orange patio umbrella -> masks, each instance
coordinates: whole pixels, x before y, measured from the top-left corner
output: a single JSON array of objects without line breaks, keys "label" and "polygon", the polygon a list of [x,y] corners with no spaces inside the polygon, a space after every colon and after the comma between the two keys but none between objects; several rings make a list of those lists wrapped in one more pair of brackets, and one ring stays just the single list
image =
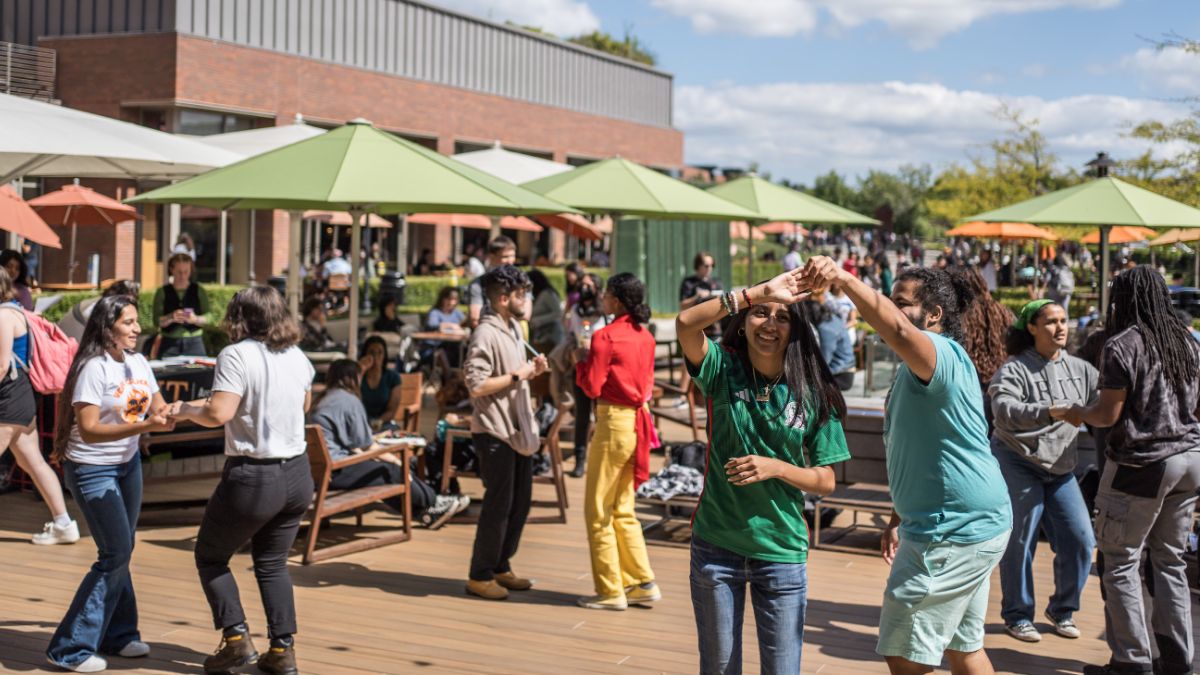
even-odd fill
[{"label": "orange patio umbrella", "polygon": [[8,185],[1,185],[0,190],[0,229],[17,235],[35,243],[54,248],[61,248],[61,242],[59,237],[31,206],[27,203]]},{"label": "orange patio umbrella", "polygon": [[[1151,228],[1136,226],[1115,226],[1111,228],[1108,241],[1112,244],[1134,243],[1148,240],[1156,236],[1157,232]],[[1085,244],[1100,244],[1100,230],[1095,230],[1084,236],[1079,242]]]},{"label": "orange patio umbrella", "polygon": [[[492,225],[490,216],[475,214],[456,214],[416,213],[408,216],[408,222],[413,223],[446,227],[450,226],[477,229],[490,229]],[[520,216],[505,216],[500,219],[500,228],[532,232],[542,232],[544,228],[526,217]]]},{"label": "orange patio umbrella", "polygon": [[749,239],[752,235],[755,240],[766,240],[766,235],[757,229],[752,227],[745,221],[730,221],[729,225],[730,237],[738,239]]},{"label": "orange patio umbrella", "polygon": [[139,218],[136,208],[100,194],[89,188],[76,184],[66,186],[56,191],[31,199],[29,203],[45,221],[63,225],[71,224],[71,240],[69,254],[68,283],[73,282],[73,273],[76,266],[75,257],[76,230],[79,225],[90,226],[114,226],[118,223]]},{"label": "orange patio umbrella", "polygon": [[789,234],[798,237],[806,237],[810,233],[807,229],[797,223],[788,221],[772,221],[760,226],[755,229],[766,234]]},{"label": "orange patio umbrella", "polygon": [[985,239],[996,239],[1009,240],[1022,239],[1052,241],[1056,241],[1061,238],[1051,231],[1028,223],[1010,222],[993,222],[975,221],[962,224],[946,232],[946,236],[959,237],[971,237]]},{"label": "orange patio umbrella", "polygon": [[557,229],[583,240],[598,241],[603,238],[603,234],[590,222],[583,216],[563,213],[565,214],[545,214],[533,216],[534,220],[543,225]]}]

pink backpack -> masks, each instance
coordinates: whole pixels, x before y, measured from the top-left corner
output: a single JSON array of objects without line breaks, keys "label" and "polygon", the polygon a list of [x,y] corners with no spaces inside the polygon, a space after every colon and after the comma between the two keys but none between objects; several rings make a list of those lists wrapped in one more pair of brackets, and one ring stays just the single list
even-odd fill
[{"label": "pink backpack", "polygon": [[26,370],[35,391],[44,394],[56,394],[61,392],[65,384],[67,374],[78,349],[78,342],[73,338],[65,334],[58,326],[31,312],[21,309],[26,322],[28,341],[28,363],[20,365]]}]

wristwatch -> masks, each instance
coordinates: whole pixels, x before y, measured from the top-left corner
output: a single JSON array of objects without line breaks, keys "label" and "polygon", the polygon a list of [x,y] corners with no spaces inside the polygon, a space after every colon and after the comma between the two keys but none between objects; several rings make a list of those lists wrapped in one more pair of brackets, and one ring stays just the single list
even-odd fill
[{"label": "wristwatch", "polygon": [[514,385],[520,382],[521,380],[520,375],[515,372],[511,374],[511,380]]}]

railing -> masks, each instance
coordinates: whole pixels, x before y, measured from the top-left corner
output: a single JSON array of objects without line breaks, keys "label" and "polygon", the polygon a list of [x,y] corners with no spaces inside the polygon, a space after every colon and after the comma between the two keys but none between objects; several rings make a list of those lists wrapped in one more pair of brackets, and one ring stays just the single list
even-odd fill
[{"label": "railing", "polygon": [[862,380],[863,384],[862,396],[869,397],[884,396],[892,384],[896,376],[900,361],[896,353],[874,333],[864,337],[863,354],[865,375]]},{"label": "railing", "polygon": [[56,54],[54,50],[0,41],[0,93],[15,95],[55,103],[59,102],[55,99]]}]

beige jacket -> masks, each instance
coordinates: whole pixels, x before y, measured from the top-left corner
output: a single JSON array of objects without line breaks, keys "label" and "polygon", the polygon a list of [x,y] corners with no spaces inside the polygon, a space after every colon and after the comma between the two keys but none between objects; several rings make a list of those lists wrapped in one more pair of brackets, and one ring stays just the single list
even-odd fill
[{"label": "beige jacket", "polygon": [[[521,381],[489,396],[471,397],[473,415],[470,432],[488,434],[506,443],[517,452],[526,456],[532,455],[540,445],[527,381]],[[507,327],[499,316],[489,311],[484,313],[478,326],[471,335],[463,371],[467,386],[471,391],[488,378],[498,375],[508,375],[522,367],[527,361],[524,347],[521,342],[522,331],[518,322],[513,319]]]}]

